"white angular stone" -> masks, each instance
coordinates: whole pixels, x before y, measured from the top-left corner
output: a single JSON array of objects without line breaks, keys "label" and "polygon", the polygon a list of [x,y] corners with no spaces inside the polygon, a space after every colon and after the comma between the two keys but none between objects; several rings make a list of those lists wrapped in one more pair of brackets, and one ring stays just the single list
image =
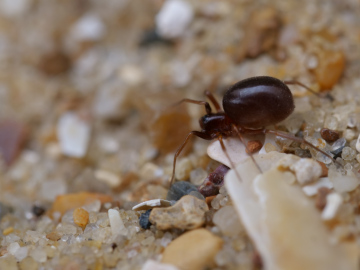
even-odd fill
[{"label": "white angular stone", "polygon": [[340,194],[336,193],[331,193],[327,195],[326,200],[326,205],[322,212],[321,217],[324,220],[332,220],[335,216],[339,208],[343,201],[343,199]]},{"label": "white angular stone", "polygon": [[85,156],[90,138],[91,129],[89,124],[78,116],[77,114],[71,112],[67,112],[60,117],[57,128],[57,134],[61,148],[63,154],[68,156],[80,158]]},{"label": "white angular stone", "polygon": [[307,196],[312,196],[316,195],[319,188],[324,187],[331,189],[333,188],[333,184],[328,177],[322,177],[324,178],[320,178],[319,180],[312,184],[308,185],[302,187],[302,189]]},{"label": "white angular stone", "polygon": [[[225,184],[240,217],[249,235],[252,239],[261,255],[266,270],[280,270],[325,269],[329,270],[346,269],[353,270],[357,269],[357,250],[355,242],[332,244],[330,240],[331,236],[313,203],[302,191],[300,186],[287,184],[286,177],[286,172],[282,172],[274,168],[260,175],[253,162],[249,159],[236,167],[242,181],[240,181],[232,169],[225,177]],[[262,166],[261,160],[257,160],[258,165]]]},{"label": "white angular stone", "polygon": [[99,17],[93,14],[86,14],[78,20],[73,26],[71,30],[71,37],[75,39],[75,40],[84,41],[96,41],[101,39],[104,35],[106,31],[104,23],[103,23]]},{"label": "white angular stone", "polygon": [[170,201],[161,199],[153,199],[155,200],[151,200],[143,202],[139,204],[138,204],[132,208],[132,210],[137,211],[146,210],[151,209],[157,207],[168,207],[172,205]]},{"label": "white angular stone", "polygon": [[165,263],[158,262],[154,260],[148,259],[150,260],[147,260],[141,269],[142,270],[179,270],[178,268],[173,265],[169,264],[165,264]]},{"label": "white angular stone", "polygon": [[121,218],[119,211],[115,209],[109,209],[108,212],[109,219],[112,235],[127,235],[127,230]]},{"label": "white angular stone", "polygon": [[156,29],[159,34],[160,35],[165,38],[177,38],[182,36],[185,32],[188,26],[192,20],[194,15],[194,12],[191,6],[188,2],[180,0],[167,0],[163,5],[161,9],[157,15],[155,19],[156,23]]}]

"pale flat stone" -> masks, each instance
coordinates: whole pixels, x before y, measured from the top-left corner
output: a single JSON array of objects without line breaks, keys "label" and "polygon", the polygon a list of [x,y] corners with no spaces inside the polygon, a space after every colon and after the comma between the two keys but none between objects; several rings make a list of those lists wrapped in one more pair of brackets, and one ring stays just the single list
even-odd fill
[{"label": "pale flat stone", "polygon": [[163,253],[162,262],[165,263],[174,265],[178,268],[182,270],[194,270],[205,269],[214,265],[214,260],[215,256],[222,247],[223,243],[223,240],[217,236],[214,235],[205,229],[201,228],[201,229],[194,230],[186,233],[177,238],[168,245],[165,249]]},{"label": "pale flat stone", "polygon": [[[306,196],[298,185],[290,185],[286,179],[286,172],[282,172],[274,168],[260,175],[251,159],[237,166],[237,171],[243,181],[239,181],[234,171],[230,171],[225,178],[225,184],[240,217],[249,235],[260,253],[266,270],[324,269],[329,270],[346,269],[353,270],[357,269],[357,251],[355,242],[332,244],[330,240],[330,233],[322,221],[320,216],[312,201]],[[261,165],[261,161],[257,161]]]},{"label": "pale flat stone", "polygon": [[152,200],[146,201],[136,205],[132,208],[132,210],[137,211],[146,210],[151,209],[157,207],[168,207],[172,205],[170,201],[161,199],[156,199]]},{"label": "pale flat stone", "polygon": [[205,212],[209,210],[208,206],[205,201],[190,195],[186,195],[181,198],[176,204],[170,207],[164,208],[156,208],[152,210],[149,219],[152,224],[156,225],[157,228],[161,230],[165,230],[173,228],[189,230],[201,227],[205,221]]}]

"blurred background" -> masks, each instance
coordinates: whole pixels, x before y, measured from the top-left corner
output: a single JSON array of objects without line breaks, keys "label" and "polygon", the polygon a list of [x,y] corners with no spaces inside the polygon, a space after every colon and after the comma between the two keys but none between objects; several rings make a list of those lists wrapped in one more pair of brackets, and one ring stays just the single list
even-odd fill
[{"label": "blurred background", "polygon": [[[258,75],[268,75],[283,79],[296,79],[318,91],[331,90],[339,105],[359,100],[360,36],[360,4],[358,0],[335,1],[268,1],[232,0],[222,1],[151,0],[145,1],[131,0],[0,0],[0,149],[2,164],[0,179],[2,201],[28,211],[33,202],[51,203],[57,195],[71,192],[88,191],[109,193],[124,201],[163,196],[171,173],[173,154],[190,130],[199,130],[198,118],[204,114],[204,107],[195,105],[171,107],[173,103],[185,97],[204,101],[204,90],[211,90],[220,101],[227,88],[239,80]],[[189,158],[178,163],[187,173],[177,179],[189,178],[190,172],[196,168],[208,169],[209,160],[205,154],[207,142],[199,140],[188,150]],[[311,111],[313,99],[303,88],[291,87],[295,97],[298,111]],[[131,190],[149,189],[149,183],[141,185],[143,179],[153,181],[152,191],[135,195]],[[341,130],[341,122],[330,118],[330,124]]]}]

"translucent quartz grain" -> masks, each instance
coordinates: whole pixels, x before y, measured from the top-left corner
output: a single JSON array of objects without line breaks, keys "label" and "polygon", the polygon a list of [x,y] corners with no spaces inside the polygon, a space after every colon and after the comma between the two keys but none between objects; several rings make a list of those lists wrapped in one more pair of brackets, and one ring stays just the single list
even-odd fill
[{"label": "translucent quartz grain", "polygon": [[345,138],[341,138],[339,139],[332,144],[332,148],[331,151],[337,150],[338,149],[344,146],[345,146],[346,142],[346,139]]},{"label": "translucent quartz grain", "polygon": [[355,159],[356,155],[356,151],[353,149],[349,147],[344,147],[342,151],[341,157],[345,160],[351,160]]},{"label": "translucent quartz grain", "polygon": [[38,247],[36,248],[30,252],[30,256],[36,261],[39,263],[41,263],[46,262],[47,258],[46,252],[41,248]]},{"label": "translucent quartz grain", "polygon": [[230,236],[235,236],[240,233],[243,229],[235,210],[233,206],[226,206],[220,209],[214,214],[213,219],[214,224],[219,228],[223,235]]},{"label": "translucent quartz grain", "polygon": [[351,141],[352,140],[356,137],[356,133],[355,130],[351,129],[345,129],[344,133],[343,131],[343,136],[347,141]]},{"label": "translucent quartz grain", "polygon": [[26,258],[22,260],[19,264],[19,266],[20,270],[38,270],[38,263],[31,257],[26,257]]},{"label": "translucent quartz grain", "polygon": [[202,184],[207,176],[207,172],[203,169],[202,168],[198,168],[193,170],[190,172],[190,182],[193,184],[198,186]]}]

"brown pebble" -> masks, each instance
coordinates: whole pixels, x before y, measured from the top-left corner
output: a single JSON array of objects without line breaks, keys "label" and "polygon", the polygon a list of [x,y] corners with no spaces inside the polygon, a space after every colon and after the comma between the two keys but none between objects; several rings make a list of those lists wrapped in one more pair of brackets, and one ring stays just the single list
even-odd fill
[{"label": "brown pebble", "polygon": [[315,205],[319,210],[323,210],[325,208],[326,204],[326,199],[327,195],[332,191],[328,188],[326,187],[322,187],[318,189],[315,201]]},{"label": "brown pebble", "polygon": [[177,267],[181,270],[192,270],[205,269],[214,265],[214,259],[219,250],[222,249],[223,241],[220,237],[216,236],[207,230],[202,228],[195,230],[186,233],[177,238],[168,245],[165,249],[163,253],[162,262],[175,265]]},{"label": "brown pebble", "polygon": [[50,232],[52,233],[48,233],[46,236],[46,238],[53,241],[57,241],[61,239],[61,235],[56,232]]},{"label": "brown pebble", "polygon": [[47,75],[49,76],[53,76],[61,74],[67,71],[71,68],[71,61],[69,57],[67,55],[60,51],[55,51],[45,55],[44,55],[39,65],[39,69]]},{"label": "brown pebble", "polygon": [[316,80],[320,86],[321,90],[325,90],[330,89],[337,83],[341,76],[344,70],[345,66],[345,58],[344,54],[340,51],[326,51],[324,50],[318,55],[319,59],[319,64],[315,71]]},{"label": "brown pebble", "polygon": [[247,147],[246,151],[249,155],[249,153],[254,153],[259,151],[262,147],[262,143],[258,140],[253,140],[255,141],[250,141],[247,143]]},{"label": "brown pebble", "polygon": [[339,132],[329,129],[325,128],[324,128],[322,129],[321,129],[320,133],[322,138],[328,142],[333,142],[339,139],[340,135],[339,137]]},{"label": "brown pebble", "polygon": [[74,223],[78,225],[79,226],[84,229],[88,223],[89,221],[89,213],[85,210],[82,208],[76,208],[73,213],[73,215]]}]

